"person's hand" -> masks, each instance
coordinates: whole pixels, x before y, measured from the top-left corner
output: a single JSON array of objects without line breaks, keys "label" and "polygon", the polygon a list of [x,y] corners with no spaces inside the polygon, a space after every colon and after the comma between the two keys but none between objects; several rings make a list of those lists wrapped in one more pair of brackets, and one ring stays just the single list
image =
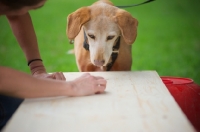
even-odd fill
[{"label": "person's hand", "polygon": [[32,76],[39,78],[46,78],[58,80],[66,80],[66,79],[63,73],[61,72],[57,72],[50,74],[47,73],[45,67],[42,65],[38,65],[40,66],[34,66],[31,68]]},{"label": "person's hand", "polygon": [[103,93],[106,87],[107,81],[102,77],[97,76],[93,76],[88,73],[86,73],[84,74],[80,77],[72,81],[72,87],[71,96],[82,96],[95,94],[99,93]]},{"label": "person's hand", "polygon": [[61,72],[56,72],[51,74],[45,73],[37,73],[33,74],[34,77],[43,78],[48,78],[58,80],[66,80],[66,79],[63,73]]}]

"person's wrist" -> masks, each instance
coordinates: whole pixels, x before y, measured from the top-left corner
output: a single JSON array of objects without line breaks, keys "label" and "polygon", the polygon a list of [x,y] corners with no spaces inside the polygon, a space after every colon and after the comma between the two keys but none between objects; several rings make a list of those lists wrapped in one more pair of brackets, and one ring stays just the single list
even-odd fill
[{"label": "person's wrist", "polygon": [[30,70],[32,74],[32,75],[37,74],[46,73],[46,70],[42,62],[43,61],[34,61],[30,63],[29,66]]},{"label": "person's wrist", "polygon": [[33,59],[28,61],[28,66],[32,63],[36,61],[41,61],[42,63],[42,59],[38,58],[39,59]]},{"label": "person's wrist", "polygon": [[71,81],[67,82],[68,84],[66,92],[67,97],[68,96],[72,96],[70,97],[76,96],[77,92],[76,94],[77,91],[75,86],[74,81]]}]

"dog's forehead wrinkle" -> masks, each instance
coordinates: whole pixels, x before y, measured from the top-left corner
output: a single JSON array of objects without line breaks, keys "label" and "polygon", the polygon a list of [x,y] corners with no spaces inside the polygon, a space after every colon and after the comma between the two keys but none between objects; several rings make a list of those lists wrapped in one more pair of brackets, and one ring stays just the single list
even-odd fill
[{"label": "dog's forehead wrinkle", "polygon": [[106,18],[105,16],[99,16],[97,17],[92,19],[88,22],[86,26],[88,29],[88,30],[92,29],[90,30],[102,30],[107,32],[116,31],[116,30],[118,31],[119,29],[117,24],[111,20]]},{"label": "dog's forehead wrinkle", "polygon": [[117,32],[112,31],[107,34],[109,35],[117,35]]},{"label": "dog's forehead wrinkle", "polygon": [[91,18],[87,25],[89,26],[86,26],[90,29],[96,30],[93,28],[99,29],[97,30],[101,29],[104,30],[108,32],[113,30],[117,30],[118,26],[116,24],[113,20],[113,18],[115,15],[117,8],[113,6],[103,2],[99,2],[98,4],[90,6],[91,12]]},{"label": "dog's forehead wrinkle", "polygon": [[95,32],[94,30],[89,30],[87,31],[89,34],[93,34],[94,36]]},{"label": "dog's forehead wrinkle", "polygon": [[90,6],[91,10],[91,15],[94,16],[103,15],[109,17],[115,16],[113,15],[117,12],[116,11],[118,8],[109,4],[102,2],[101,2],[96,5],[94,5]]}]

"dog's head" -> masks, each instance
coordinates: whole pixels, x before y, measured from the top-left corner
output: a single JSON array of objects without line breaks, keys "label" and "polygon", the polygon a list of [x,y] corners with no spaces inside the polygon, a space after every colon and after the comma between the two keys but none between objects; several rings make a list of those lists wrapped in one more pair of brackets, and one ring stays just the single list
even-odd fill
[{"label": "dog's head", "polygon": [[80,31],[82,27],[84,31],[85,32],[88,39],[90,54],[90,59],[93,64],[97,66],[105,66],[108,62],[113,50],[113,46],[115,45],[117,40],[119,36],[122,36],[126,44],[131,44],[135,41],[137,34],[137,27],[138,23],[136,19],[131,16],[131,14],[124,10],[118,8],[112,5],[113,4],[109,1],[105,0],[103,1],[99,1],[95,3],[91,6],[85,7],[83,7],[77,10],[68,16],[67,35],[70,40],[74,40],[74,39],[78,34]]}]

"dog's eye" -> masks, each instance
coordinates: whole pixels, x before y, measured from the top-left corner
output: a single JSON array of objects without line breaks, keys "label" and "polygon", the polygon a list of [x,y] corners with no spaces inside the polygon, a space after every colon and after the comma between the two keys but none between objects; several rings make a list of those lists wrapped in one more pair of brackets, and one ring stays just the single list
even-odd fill
[{"label": "dog's eye", "polygon": [[95,36],[94,35],[88,34],[88,35],[90,38],[95,39]]},{"label": "dog's eye", "polygon": [[115,36],[109,36],[108,35],[107,40],[112,40]]}]

